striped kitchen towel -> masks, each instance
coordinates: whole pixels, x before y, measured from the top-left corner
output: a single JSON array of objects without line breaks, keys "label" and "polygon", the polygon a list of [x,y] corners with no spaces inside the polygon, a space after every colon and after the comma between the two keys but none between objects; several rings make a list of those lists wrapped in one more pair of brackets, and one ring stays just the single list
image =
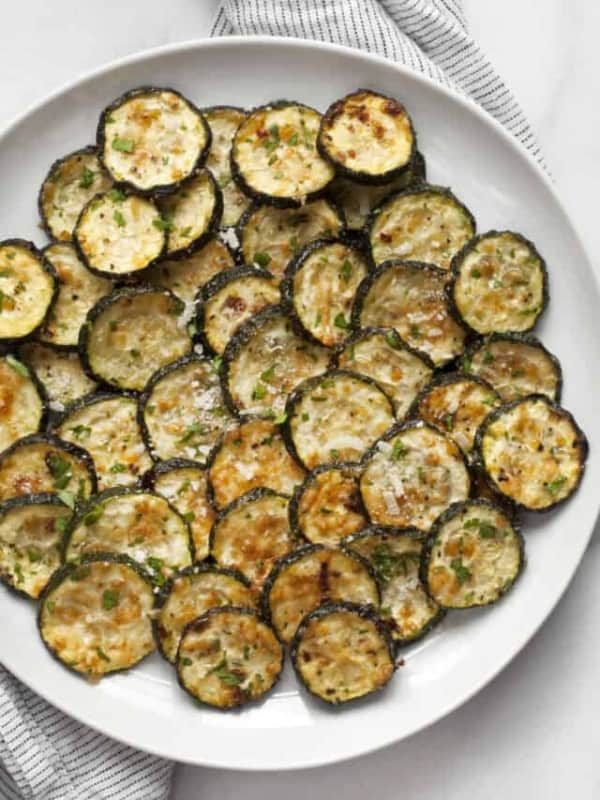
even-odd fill
[{"label": "striped kitchen towel", "polygon": [[408,66],[442,84],[466,94],[502,123],[543,166],[543,157],[529,124],[516,100],[468,32],[461,0],[222,0],[212,28],[212,36],[261,34],[275,36],[286,36],[332,42],[371,52]]}]

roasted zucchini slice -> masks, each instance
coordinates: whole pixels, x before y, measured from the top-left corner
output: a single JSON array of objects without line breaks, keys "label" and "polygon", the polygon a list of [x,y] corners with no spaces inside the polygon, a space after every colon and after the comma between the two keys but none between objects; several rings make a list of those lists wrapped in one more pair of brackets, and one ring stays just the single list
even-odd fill
[{"label": "roasted zucchini slice", "polygon": [[49,262],[33,243],[22,239],[8,239],[0,242],[0,342],[21,340],[35,332],[43,325],[56,298],[58,287],[56,273]]},{"label": "roasted zucchini slice", "polygon": [[98,477],[98,486],[101,491],[116,486],[124,486],[134,484],[152,464],[150,457],[146,449],[137,421],[137,401],[132,396],[101,393],[82,398],[69,406],[57,425],[57,432],[62,439],[83,447],[92,456]]},{"label": "roasted zucchini slice", "polygon": [[295,490],[289,506],[290,523],[298,538],[305,538],[311,543],[337,546],[343,538],[367,526],[368,522],[359,489],[359,467],[344,464],[340,465],[316,467]]},{"label": "roasted zucchini slice", "polygon": [[207,168],[211,170],[222,192],[223,198],[223,209],[222,226],[227,227],[236,225],[240,217],[248,206],[250,201],[239,189],[232,178],[230,159],[233,138],[238,127],[246,117],[246,112],[242,109],[229,106],[216,106],[202,110],[202,112],[211,130],[212,141],[206,164]]},{"label": "roasted zucchini slice", "polygon": [[378,607],[380,599],[376,580],[366,561],[352,553],[347,553],[339,549],[325,547],[321,545],[307,545],[280,559],[274,566],[265,583],[262,595],[263,613],[272,623],[280,639],[286,643],[290,642],[303,618],[309,613],[324,603],[347,601]]},{"label": "roasted zucchini slice", "polygon": [[588,449],[587,440],[571,414],[542,395],[531,395],[500,407],[488,416],[477,433],[476,442],[479,460],[492,487],[520,507],[532,511],[545,511],[568,499],[577,488],[583,475]]},{"label": "roasted zucchini slice", "polygon": [[253,489],[260,487],[265,487],[286,495],[291,495],[295,487],[303,481],[305,473],[288,452],[278,426],[266,420],[254,419],[245,422],[227,431],[211,455],[209,462],[208,477],[208,493],[213,503],[221,508]]},{"label": "roasted zucchini slice", "polygon": [[98,553],[83,558],[81,563],[68,564],[55,572],[40,598],[38,624],[42,640],[51,653],[66,666],[88,678],[96,680],[109,673],[131,668],[155,649],[152,628],[152,615],[154,603],[153,586],[147,574],[131,559],[111,553]]},{"label": "roasted zucchini slice", "polygon": [[161,369],[152,376],[140,398],[140,422],[151,456],[156,459],[187,458],[205,464],[212,448],[224,430],[233,422],[224,404],[218,374],[212,361],[191,355],[183,358]]},{"label": "roasted zucchini slice", "polygon": [[404,106],[398,100],[367,90],[358,90],[333,103],[323,115],[317,139],[317,147],[322,156],[332,163],[340,174],[364,183],[380,184],[389,182],[408,168],[415,150],[415,135],[410,118]]},{"label": "roasted zucchini slice", "polygon": [[238,228],[239,239],[244,261],[248,264],[254,264],[266,268],[278,279],[282,278],[287,264],[304,246],[317,239],[337,236],[343,231],[344,221],[340,212],[330,200],[321,199],[305,205],[299,209],[280,209],[267,205],[253,204],[241,218]]},{"label": "roasted zucchini slice", "polygon": [[117,289],[97,303],[88,314],[86,323],[81,328],[79,340],[79,352],[84,366],[91,376],[118,389],[142,390],[150,378],[157,370],[183,356],[192,349],[192,341],[188,330],[184,304],[167,289],[160,290],[145,286]]},{"label": "roasted zucchini slice", "polygon": [[478,428],[488,414],[501,404],[500,397],[490,384],[476,377],[459,373],[451,373],[438,376],[421,392],[415,401],[413,408],[413,414],[446,434],[456,443],[467,456],[471,453]]},{"label": "roasted zucchini slice", "polygon": [[229,342],[224,352],[221,373],[224,395],[231,411],[277,417],[283,413],[288,394],[302,381],[325,371],[329,358],[327,350],[321,346],[305,341],[295,330],[293,324],[281,306],[270,306],[245,322]]},{"label": "roasted zucchini slice", "polygon": [[509,231],[490,231],[473,239],[457,254],[452,263],[452,280],[447,290],[453,310],[462,323],[477,334],[516,332],[527,332],[533,328],[548,303],[548,281],[545,263],[533,244],[520,234]]},{"label": "roasted zucchini slice", "polygon": [[498,507],[486,500],[471,500],[453,506],[436,521],[425,543],[421,567],[421,577],[431,597],[442,607],[454,609],[468,608],[493,604],[508,591],[520,574],[525,562],[524,543],[516,524]]},{"label": "roasted zucchini slice", "polygon": [[129,91],[118,98],[102,112],[97,129],[97,142],[102,162],[116,183],[143,194],[157,194],[172,191],[204,162],[211,143],[210,129],[199,110],[178,92],[169,88],[142,87]]},{"label": "roasted zucchini slice", "polygon": [[12,354],[0,355],[0,453],[21,437],[34,433],[43,428],[47,413],[45,392],[37,376]]},{"label": "roasted zucchini slice", "polygon": [[30,341],[20,346],[19,355],[22,360],[37,376],[44,387],[49,403],[49,408],[56,412],[63,412],[66,405],[79,398],[92,392],[96,387],[96,383],[87,376],[82,367],[77,353],[34,341]]},{"label": "roasted zucchini slice", "polygon": [[389,626],[394,640],[402,644],[414,641],[428,633],[443,617],[444,613],[437,604],[427,593],[419,577],[422,545],[422,533],[415,529],[392,529],[373,526],[346,538],[342,544],[346,551],[357,553],[369,562],[375,572],[381,591],[381,616]]},{"label": "roasted zucchini slice", "polygon": [[44,228],[51,239],[58,241],[70,241],[80,212],[95,194],[105,192],[111,188],[112,181],[99,162],[97,148],[93,146],[88,146],[62,157],[53,163],[41,187],[38,202],[39,211]]},{"label": "roasted zucchini slice", "polygon": [[226,606],[208,610],[204,615],[188,624],[183,632],[178,650],[176,666],[179,683],[194,699],[204,704],[221,709],[238,707],[259,698],[272,689],[283,671],[284,651],[271,628],[251,609]]},{"label": "roasted zucchini slice", "polygon": [[234,179],[243,192],[249,196],[279,207],[298,207],[319,196],[334,177],[334,171],[330,164],[322,158],[316,148],[316,138],[321,119],[319,112],[304,105],[285,101],[281,101],[260,107],[249,113],[236,130],[231,151],[231,168]]},{"label": "roasted zucchini slice", "polygon": [[198,171],[181,185],[176,192],[157,200],[162,217],[161,223],[166,233],[166,254],[170,257],[184,257],[201,248],[217,230],[221,221],[223,204],[221,192],[212,174],[206,168]]},{"label": "roasted zucchini slice", "polygon": [[374,210],[368,223],[370,240],[373,257],[376,264],[395,258],[425,262],[448,270],[455,255],[475,234],[476,224],[473,215],[447,188],[425,185],[410,188],[385,199],[380,207]]},{"label": "roasted zucchini slice", "polygon": [[336,705],[363,697],[381,689],[388,683],[395,671],[394,646],[388,628],[372,608],[349,603],[331,603],[319,607],[304,618],[297,631],[291,645],[291,657],[296,674],[311,694],[328,703]]},{"label": "roasted zucchini slice", "polygon": [[473,460],[469,466],[471,478],[471,489],[470,498],[478,500],[487,500],[503,510],[511,519],[517,518],[517,511],[514,504],[510,499],[491,487],[486,478],[480,464]]},{"label": "roasted zucchini slice", "polygon": [[206,564],[186,568],[175,574],[165,585],[162,593],[160,611],[155,621],[155,632],[158,646],[161,653],[168,661],[175,663],[182,631],[186,625],[212,608],[224,606],[232,606],[250,608],[256,608],[256,598],[247,581],[242,575],[231,570],[225,570]]},{"label": "roasted zucchini slice", "polygon": [[428,355],[436,366],[441,366],[464,352],[466,332],[451,314],[445,291],[446,274],[444,270],[429,264],[392,260],[382,264],[362,282],[358,289],[353,311],[353,324],[357,327],[393,327],[401,338],[414,348]]},{"label": "roasted zucchini slice", "polygon": [[101,277],[117,280],[133,278],[156,262],[166,249],[166,226],[157,207],[152,200],[134,195],[125,195],[120,189],[112,189],[105,193],[94,197],[83,209],[74,229],[74,243],[81,258],[89,270]]},{"label": "roasted zucchini slice", "polygon": [[399,176],[382,185],[363,184],[345,177],[337,176],[330,186],[328,192],[339,205],[345,217],[348,229],[352,231],[362,231],[372,211],[390,194],[424,182],[426,169],[425,160],[417,150],[410,164]]},{"label": "roasted zucchini slice", "polygon": [[291,530],[288,518],[288,497],[266,488],[257,488],[236,499],[219,514],[212,528],[210,539],[210,551],[212,556],[220,566],[235,569],[242,573],[255,588],[260,588],[276,560],[293,550],[298,544],[295,535]]},{"label": "roasted zucchini slice", "polygon": [[357,288],[368,272],[368,265],[365,257],[357,248],[342,241],[319,240],[308,245],[286,268],[285,279],[282,285],[282,291],[296,319],[313,340],[326,346],[335,346],[348,337],[350,329],[350,318]]},{"label": "roasted zucchini slice", "polygon": [[359,461],[372,444],[392,426],[395,420],[393,406],[386,394],[369,378],[343,370],[331,370],[323,375],[303,381],[290,396],[286,405],[287,424],[285,428],[290,445],[298,460],[309,470],[321,464]]},{"label": "roasted zucchini slice", "polygon": [[112,488],[95,496],[77,513],[67,531],[64,543],[64,561],[77,561],[86,554],[99,551],[120,553],[128,556],[148,569],[157,583],[161,584],[176,571],[192,564],[193,547],[187,522],[165,498],[146,491],[121,488]]},{"label": "roasted zucchini slice", "polygon": [[412,422],[394,430],[374,447],[367,460],[360,482],[361,494],[367,511],[373,523],[404,528],[413,527],[426,532],[437,517],[453,503],[468,499],[470,488],[470,476],[461,451],[451,439],[423,422]]},{"label": "roasted zucchini slice", "polygon": [[428,356],[415,350],[404,342],[393,328],[368,328],[359,331],[344,342],[343,348],[334,357],[334,365],[366,376],[372,379],[383,389],[394,405],[396,416],[400,421],[404,418],[418,393],[430,380],[433,374],[433,364]]},{"label": "roasted zucchini slice", "polygon": [[222,354],[228,342],[244,322],[266,307],[280,303],[280,292],[269,272],[255,267],[239,267],[220,273],[208,282],[201,290],[197,326],[210,348],[218,354]]},{"label": "roasted zucchini slice", "polygon": [[482,341],[478,342],[468,349],[463,359],[463,369],[488,381],[496,390],[505,403],[530,394],[542,394],[559,403],[562,386],[562,371],[558,359],[535,337],[525,334],[493,334]]},{"label": "roasted zucchini slice", "polygon": [[189,525],[194,545],[195,560],[200,561],[209,556],[209,537],[211,528],[215,518],[215,513],[207,498],[207,471],[195,462],[182,459],[173,459],[158,463],[151,471],[144,476],[143,483],[158,494],[165,498],[181,515]]},{"label": "roasted zucchini slice", "polygon": [[0,500],[29,494],[54,493],[71,509],[94,493],[97,486],[96,476],[92,460],[88,453],[80,447],[50,434],[32,434],[16,441],[0,455]]},{"label": "roasted zucchini slice", "polygon": [[79,332],[89,310],[104,296],[110,293],[113,287],[111,281],[94,274],[81,262],[74,247],[67,243],[54,243],[45,248],[43,252],[46,259],[53,267],[58,277],[58,294],[42,327],[37,334],[41,341],[61,347],[77,347]]},{"label": "roasted zucchini slice", "polygon": [[209,280],[222,271],[229,269],[235,265],[234,260],[226,245],[218,239],[213,238],[198,251],[182,259],[174,260],[162,260],[144,274],[145,280],[151,284],[169,289],[189,306],[194,303],[197,293]]},{"label": "roasted zucchini slice", "polygon": [[46,585],[52,574],[60,565],[60,545],[63,534],[69,524],[71,512],[57,496],[52,494],[34,494],[14,498],[0,504],[0,579],[26,596],[37,598]]}]

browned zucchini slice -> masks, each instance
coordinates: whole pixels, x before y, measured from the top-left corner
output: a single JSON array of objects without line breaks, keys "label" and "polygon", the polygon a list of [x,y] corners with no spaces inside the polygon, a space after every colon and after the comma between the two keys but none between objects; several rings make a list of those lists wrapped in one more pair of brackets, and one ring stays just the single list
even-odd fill
[{"label": "browned zucchini slice", "polygon": [[44,323],[56,298],[58,287],[55,271],[50,263],[32,242],[20,239],[8,239],[0,242],[0,342],[21,340],[37,331]]},{"label": "browned zucchini slice", "polygon": [[166,233],[166,255],[170,257],[183,257],[201,248],[217,230],[222,217],[222,195],[214,178],[208,170],[203,169],[198,171],[182,184],[176,192],[157,200],[162,217],[162,225]]},{"label": "browned zucchini slice", "polygon": [[212,140],[206,163],[207,168],[211,170],[222,192],[223,198],[223,209],[222,226],[227,227],[236,225],[240,217],[248,206],[250,201],[236,185],[231,174],[230,157],[233,139],[237,129],[246,116],[246,112],[241,109],[229,106],[217,106],[202,110],[203,114],[211,130]]},{"label": "browned zucchini slice", "polygon": [[42,428],[46,419],[45,392],[37,376],[12,354],[0,355],[0,453],[20,438],[36,432]]},{"label": "browned zucchini slice", "polygon": [[65,410],[65,406],[77,399],[90,393],[96,388],[97,384],[89,378],[82,368],[77,352],[61,349],[34,341],[29,341],[20,346],[19,355],[22,360],[36,375],[44,387],[48,399],[49,407],[52,411],[61,412]]}]

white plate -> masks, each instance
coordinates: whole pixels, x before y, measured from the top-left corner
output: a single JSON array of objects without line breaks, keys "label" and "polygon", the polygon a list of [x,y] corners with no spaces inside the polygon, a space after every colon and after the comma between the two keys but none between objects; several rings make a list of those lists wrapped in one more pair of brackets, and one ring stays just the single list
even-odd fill
[{"label": "white plate", "polygon": [[200,708],[178,689],[171,669],[156,655],[128,674],[111,677],[92,687],[49,658],[37,635],[33,607],[4,590],[0,594],[0,661],[35,691],[72,716],[124,742],[179,761],[230,768],[276,770],[321,765],[359,755],[407,737],[458,707],[493,678],[531,638],[566,589],[590,538],[597,513],[600,464],[594,445],[600,441],[600,418],[597,411],[600,394],[600,328],[596,321],[600,306],[598,286],[584,250],[548,179],[504,130],[471,103],[392,63],[345,48],[293,40],[230,38],[169,47],[123,60],[60,91],[16,121],[0,139],[0,238],[23,235],[42,243],[36,208],[36,194],[51,160],[93,140],[99,110],[122,91],[140,84],[173,85],[201,106],[216,104],[253,105],[284,96],[324,109],[332,100],[357,87],[371,87],[401,98],[411,111],[432,182],[448,184],[476,215],[479,230],[510,227],[535,240],[549,266],[551,303],[538,332],[563,363],[565,383],[563,401],[586,431],[592,447],[587,473],[578,495],[558,511],[525,524],[529,566],[513,592],[497,607],[486,611],[455,613],[425,641],[406,651],[406,663],[384,693],[360,704],[332,711],[305,697],[289,671],[275,693],[262,703],[239,712],[220,713]]}]

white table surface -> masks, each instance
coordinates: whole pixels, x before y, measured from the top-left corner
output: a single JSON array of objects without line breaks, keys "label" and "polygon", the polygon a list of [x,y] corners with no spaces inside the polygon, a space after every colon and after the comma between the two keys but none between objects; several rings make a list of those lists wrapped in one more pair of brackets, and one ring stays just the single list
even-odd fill
[{"label": "white table surface", "polygon": [[[306,800],[320,800],[342,790],[345,800],[417,800],[527,798],[591,800],[600,797],[600,767],[597,727],[600,710],[600,538],[597,530],[583,563],[559,606],[531,643],[496,680],[460,710],[425,731],[389,749],[341,765],[308,771],[278,774],[229,772],[185,766],[176,769],[172,800]],[[597,42],[600,31],[600,5],[592,0],[464,0],[471,29],[518,97],[537,131],[555,180],[593,258],[600,250],[597,198],[600,178],[600,53]],[[1,87],[0,126],[52,89],[112,59],[146,48],[206,35],[217,0],[103,0],[97,3],[74,0],[20,0],[2,3],[3,33],[0,60]],[[570,264],[557,264],[554,269],[570,269]],[[523,211],[527,214],[527,198],[523,198]]]}]

